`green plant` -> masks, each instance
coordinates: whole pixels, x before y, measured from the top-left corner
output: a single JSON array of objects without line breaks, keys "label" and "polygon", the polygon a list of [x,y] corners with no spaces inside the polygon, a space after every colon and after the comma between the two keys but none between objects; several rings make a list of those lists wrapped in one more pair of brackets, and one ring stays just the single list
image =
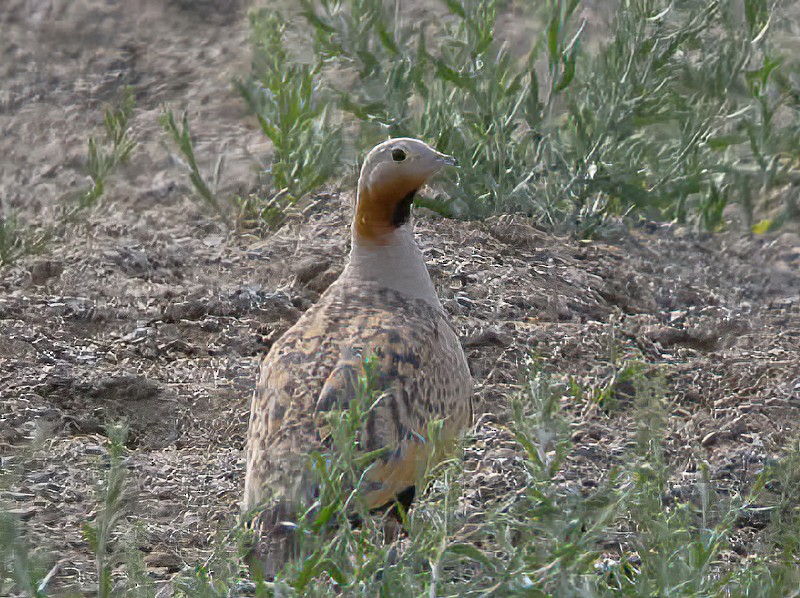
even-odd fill
[{"label": "green plant", "polygon": [[86,209],[94,206],[104,191],[107,179],[118,167],[129,159],[136,146],[136,141],[131,138],[128,123],[134,104],[133,90],[125,87],[116,108],[106,108],[104,114],[105,137],[99,143],[94,135],[89,137],[86,169],[92,181],[92,186],[78,194],[75,204],[65,205],[48,224],[39,226],[21,221],[16,213],[3,211],[0,215],[0,267],[10,265],[22,257],[43,252],[51,238],[67,225],[75,222],[78,215]]},{"label": "green plant", "polygon": [[37,581],[45,577],[38,564],[29,554],[27,543],[20,529],[20,523],[17,517],[0,506],[0,591],[5,595],[9,595],[13,592],[21,592],[28,596],[38,598],[46,596],[43,585]]},{"label": "green plant", "polygon": [[234,198],[234,203],[236,207],[235,220],[239,228],[245,230],[250,230],[265,226],[270,230],[278,229],[287,217],[286,208],[285,193],[279,193],[266,200],[257,194],[251,194]]},{"label": "green plant", "polygon": [[[428,489],[418,497],[411,512],[402,516],[407,536],[401,543],[388,543],[379,520],[365,513],[358,500],[358,488],[365,463],[374,456],[358,452],[358,433],[380,394],[371,390],[368,371],[359,381],[360,398],[347,410],[330,414],[330,449],[313,455],[310,461],[321,482],[319,498],[311,508],[299,514],[300,557],[286,567],[274,582],[257,585],[262,595],[392,595],[401,587],[406,595],[502,595],[571,596],[640,595],[761,596],[782,595],[796,583],[796,574],[788,565],[797,545],[796,510],[790,504],[797,470],[796,463],[786,470],[775,466],[764,473],[745,497],[725,497],[716,491],[707,467],[685,497],[672,498],[669,489],[673,474],[660,443],[667,417],[664,399],[664,380],[637,362],[624,363],[618,379],[631,383],[634,389],[632,411],[637,430],[624,465],[611,469],[595,490],[576,492],[563,485],[564,472],[569,470],[572,453],[570,424],[562,407],[563,386],[543,370],[539,362],[530,361],[523,389],[513,402],[513,431],[520,448],[515,467],[505,473],[520,478],[517,491],[482,500],[478,516],[465,517],[460,504],[464,496],[463,471],[457,458],[446,460],[430,472]],[[784,564],[756,558],[746,566],[726,566],[720,557],[738,520],[750,511],[766,482],[779,494],[779,503],[792,520],[775,517],[774,522],[789,536],[779,544],[791,547]],[[609,538],[617,538],[618,549],[608,558]],[[359,528],[351,526],[353,513],[364,517]],[[594,395],[594,391],[581,389],[581,395]],[[791,455],[781,466],[793,464]],[[223,595],[223,585],[213,595]]]},{"label": "green plant", "polygon": [[284,43],[285,24],[274,11],[263,9],[250,12],[253,54],[251,78],[247,81],[237,81],[236,86],[257,119],[262,130],[272,143],[274,152],[268,171],[270,193],[287,204],[294,203],[308,193],[317,189],[331,177],[339,164],[341,149],[341,134],[333,124],[328,93],[318,77],[322,62],[311,65],[300,63],[292,58]]},{"label": "green plant", "polygon": [[99,144],[94,136],[90,136],[88,143],[88,154],[86,167],[93,185],[79,196],[78,205],[81,209],[93,206],[104,192],[106,179],[120,165],[126,162],[136,147],[136,141],[130,137],[128,122],[132,114],[135,100],[133,90],[128,87],[124,88],[116,109],[107,108],[104,113],[104,121],[105,137]]},{"label": "green plant", "polygon": [[[396,595],[401,587],[404,595],[589,596],[793,596],[799,581],[796,563],[800,534],[795,496],[800,475],[800,449],[794,444],[781,459],[768,464],[745,496],[718,493],[709,469],[701,463],[697,480],[678,493],[670,492],[675,475],[663,444],[668,418],[664,379],[641,363],[624,362],[619,376],[634,387],[629,420],[614,414],[614,425],[634,424],[635,431],[619,465],[610,469],[593,489],[576,488],[569,483],[576,453],[572,445],[570,412],[563,407],[597,392],[564,385],[537,361],[529,362],[521,392],[513,398],[511,429],[519,447],[503,470],[511,489],[470,504],[469,489],[474,487],[457,457],[436,464],[409,514],[400,512],[405,534],[399,542],[387,537],[384,518],[367,512],[358,495],[364,470],[377,455],[359,450],[358,435],[381,396],[368,360],[349,409],[331,412],[325,429],[330,444],[310,457],[309,466],[321,485],[316,502],[296,515],[300,557],[287,565],[274,582],[243,583],[241,555],[229,546],[242,533],[237,527],[216,542],[213,557],[180,574],[170,585],[178,596],[220,597],[243,593],[264,596]],[[109,428],[109,460],[99,497],[98,517],[83,532],[96,554],[101,596],[110,594],[152,596],[156,592],[112,538],[124,533],[124,427]],[[27,555],[17,523],[2,511],[0,521],[0,588],[44,597],[43,572]],[[767,509],[772,515],[761,535],[763,548],[738,563],[728,563],[721,557],[740,521]],[[111,582],[110,570],[120,559],[127,563],[128,579]]]},{"label": "green plant", "polygon": [[175,579],[171,586],[177,596],[184,596],[188,598],[226,598],[240,589],[247,589],[248,594],[255,584],[256,596],[272,595],[268,592],[274,589],[274,585],[262,581],[257,584],[242,581],[242,567],[247,551],[247,534],[239,525],[233,525],[228,533],[223,536],[218,536],[213,544],[214,551],[209,558],[190,569],[182,571]]},{"label": "green plant", "polygon": [[761,0],[744,0],[744,20],[734,0],[692,1],[676,4],[661,0],[621,1],[610,38],[594,56],[582,52],[583,24],[575,23],[578,0],[552,0],[545,5],[543,23],[527,57],[516,56],[495,41],[496,2],[488,0],[447,0],[448,13],[431,35],[425,25],[397,19],[397,11],[378,0],[302,2],[303,13],[313,32],[315,50],[326,72],[350,73],[336,89],[342,108],[361,122],[361,146],[365,149],[385,134],[422,136],[459,159],[462,169],[445,184],[452,202],[431,201],[428,206],[450,215],[479,218],[498,211],[525,211],[550,227],[574,227],[588,235],[607,218],[626,215],[694,222],[711,231],[725,226],[727,205],[733,200],[751,223],[752,195],[794,179],[798,126],[776,128],[776,115],[797,121],[797,91],[787,62],[770,41],[773,11]]},{"label": "green plant", "polygon": [[[362,0],[350,3],[335,2],[303,3],[305,17],[314,30],[315,49],[326,61],[341,70],[354,69],[358,76],[356,84],[337,89],[342,108],[361,121],[361,149],[366,149],[383,136],[421,136],[441,150],[455,155],[463,166],[457,185],[455,175],[448,179],[447,189],[451,202],[419,200],[422,204],[447,214],[473,217],[486,215],[496,210],[516,208],[519,184],[531,174],[512,167],[536,156],[539,141],[526,120],[540,110],[536,72],[529,65],[519,66],[515,57],[494,42],[495,2],[447,2],[452,18],[444,20],[436,37],[443,42],[429,51],[426,33],[422,27],[397,21],[379,0]],[[570,83],[567,77],[561,80],[560,92]],[[560,39],[554,50],[565,49]]]},{"label": "green plant", "polygon": [[632,538],[629,554],[638,558],[624,558],[625,570],[616,569],[613,573],[613,582],[616,587],[630,586],[638,591],[668,596],[686,594],[712,595],[724,587],[725,577],[714,572],[712,567],[732,527],[736,510],[722,506],[720,497],[713,493],[707,468],[703,468],[703,477],[693,489],[696,493],[690,501],[669,501],[669,469],[662,446],[667,414],[663,403],[664,381],[656,377],[646,377],[641,367],[634,379],[636,390],[633,407],[636,421],[635,454],[631,480],[632,485],[627,513],[635,533]]},{"label": "green plant", "polygon": [[38,229],[20,222],[15,213],[8,216],[0,216],[0,267],[10,265],[20,258],[26,255],[38,253],[44,249],[51,235],[51,231],[44,229]]},{"label": "green plant", "polygon": [[109,598],[114,590],[111,576],[112,566],[109,549],[112,534],[123,516],[125,503],[124,490],[127,471],[124,458],[125,452],[125,445],[128,429],[125,424],[114,424],[107,427],[109,465],[100,491],[99,500],[100,506],[94,522],[84,524],[82,529],[84,537],[95,556],[96,568],[98,579],[98,598]]},{"label": "green plant", "polygon": [[[314,47],[323,64],[332,64],[345,71],[354,70],[357,74],[356,85],[334,87],[337,99],[345,110],[362,121],[378,125],[382,133],[397,136],[405,135],[413,128],[415,115],[408,101],[424,77],[424,70],[429,66],[423,39],[414,28],[394,21],[385,3],[380,0],[355,0],[347,4],[336,0],[323,0],[317,4],[309,0],[300,0],[304,17],[313,28]],[[375,132],[368,132],[362,143],[371,145],[375,138]],[[416,41],[420,45],[416,53],[413,46]]]},{"label": "green plant", "polygon": [[[361,399],[352,403],[349,410],[330,414],[331,450],[312,456],[312,465],[320,474],[320,495],[314,506],[299,517],[297,534],[301,540],[300,557],[289,565],[270,588],[276,591],[323,596],[342,592],[390,595],[400,587],[409,595],[459,595],[485,591],[503,594],[531,591],[557,592],[592,587],[592,565],[597,555],[594,544],[612,521],[620,500],[610,490],[614,484],[587,499],[563,494],[553,482],[569,450],[568,425],[560,414],[558,387],[541,371],[532,367],[526,392],[515,403],[515,434],[525,450],[524,468],[517,473],[526,473],[529,480],[523,491],[487,504],[481,518],[468,525],[459,507],[463,473],[458,459],[447,459],[430,472],[428,490],[419,496],[411,512],[402,516],[408,539],[401,545],[387,544],[380,521],[364,512],[357,495],[364,465],[376,455],[359,453],[357,437],[366,417],[381,395],[370,390],[369,372],[359,381]],[[350,525],[353,513],[362,516],[358,530]]]},{"label": "green plant", "polygon": [[[215,191],[206,181],[200,172],[194,152],[193,144],[188,119],[188,113],[184,112],[180,128],[176,122],[173,112],[165,108],[160,116],[159,121],[163,129],[170,135],[187,162],[190,180],[199,197],[211,207],[220,215],[226,216],[218,199]],[[215,181],[218,181],[222,165],[222,158],[219,159],[215,171]],[[216,182],[213,187],[217,187]]]},{"label": "green plant", "polygon": [[764,472],[765,484],[771,496],[771,528],[768,537],[779,553],[780,561],[787,565],[797,562],[800,557],[800,512],[796,498],[800,489],[800,441],[795,439],[787,454],[781,459],[769,463]]}]

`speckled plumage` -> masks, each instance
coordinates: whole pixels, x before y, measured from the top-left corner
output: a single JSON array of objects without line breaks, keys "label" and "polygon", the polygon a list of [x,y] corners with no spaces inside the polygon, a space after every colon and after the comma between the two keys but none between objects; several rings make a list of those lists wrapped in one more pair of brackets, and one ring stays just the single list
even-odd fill
[{"label": "speckled plumage", "polygon": [[[243,511],[260,513],[255,518],[262,537],[274,533],[273,526],[291,515],[292,507],[313,501],[314,488],[305,463],[312,450],[322,447],[326,439],[320,415],[329,410],[345,408],[355,397],[357,378],[362,375],[365,356],[373,361],[373,384],[386,395],[371,412],[360,437],[361,448],[370,451],[386,447],[392,450],[368,471],[363,489],[367,507],[378,508],[392,501],[400,493],[414,487],[423,473],[432,448],[426,436],[430,420],[443,420],[443,438],[453,437],[470,425],[472,382],[464,352],[437,298],[409,226],[405,221],[379,229],[382,236],[354,235],[352,259],[342,275],[273,347],[264,359],[252,403],[247,449],[247,470]],[[275,572],[287,550],[280,542],[261,541],[257,556],[267,576]],[[365,180],[370,156],[365,163],[354,220],[364,215],[367,194],[373,204],[381,191],[380,180]],[[392,178],[392,190],[379,199],[387,203],[405,201],[408,197]],[[398,270],[397,277],[381,278],[381,264]],[[416,140],[396,140],[408,153],[416,150]],[[448,157],[431,153],[439,161]],[[394,176],[398,169],[388,166]]]}]

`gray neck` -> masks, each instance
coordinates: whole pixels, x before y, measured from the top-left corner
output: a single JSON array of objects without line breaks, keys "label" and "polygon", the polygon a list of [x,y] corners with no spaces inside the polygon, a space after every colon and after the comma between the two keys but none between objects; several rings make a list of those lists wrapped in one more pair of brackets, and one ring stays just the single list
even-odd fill
[{"label": "gray neck", "polygon": [[343,274],[356,280],[371,281],[409,296],[420,299],[439,309],[442,307],[426,266],[423,255],[414,239],[411,222],[395,229],[388,244],[378,245],[359,241],[357,237],[353,237],[349,264]]}]

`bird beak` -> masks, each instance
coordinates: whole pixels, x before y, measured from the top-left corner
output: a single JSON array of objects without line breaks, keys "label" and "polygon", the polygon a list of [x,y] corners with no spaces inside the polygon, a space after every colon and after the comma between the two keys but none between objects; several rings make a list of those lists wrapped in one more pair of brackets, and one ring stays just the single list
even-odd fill
[{"label": "bird beak", "polygon": [[456,159],[452,156],[441,154],[440,156],[440,160],[443,165],[448,166],[458,166],[458,163]]}]

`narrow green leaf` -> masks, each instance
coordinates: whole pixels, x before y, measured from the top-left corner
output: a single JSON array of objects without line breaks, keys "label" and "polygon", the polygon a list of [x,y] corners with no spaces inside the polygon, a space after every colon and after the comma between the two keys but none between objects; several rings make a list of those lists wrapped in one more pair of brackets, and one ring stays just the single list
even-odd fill
[{"label": "narrow green leaf", "polygon": [[453,14],[457,15],[463,19],[467,19],[466,11],[463,3],[458,0],[445,0],[447,6],[449,11]]},{"label": "narrow green leaf", "polygon": [[573,80],[574,78],[576,67],[576,53],[574,51],[564,57],[563,67],[563,71],[559,79],[559,81],[555,89],[556,92],[560,92],[567,88]]}]

